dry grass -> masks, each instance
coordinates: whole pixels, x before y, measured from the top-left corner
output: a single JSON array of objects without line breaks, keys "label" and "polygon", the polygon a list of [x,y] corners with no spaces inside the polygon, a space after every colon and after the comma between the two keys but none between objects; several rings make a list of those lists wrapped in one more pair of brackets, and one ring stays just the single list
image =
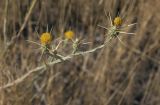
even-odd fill
[{"label": "dry grass", "polygon": [[88,41],[95,42],[90,44],[89,48],[95,47],[103,42],[105,32],[106,31],[96,26],[100,24],[105,26],[109,26],[109,22],[105,16],[104,10],[111,12],[112,17],[115,17],[120,10],[120,16],[124,17],[124,24],[128,24],[136,22],[138,23],[136,27],[124,29],[127,31],[136,33],[136,36],[126,35],[121,35],[119,36],[123,43],[116,38],[109,43],[106,47],[91,54],[88,54],[77,56],[64,62],[53,65],[48,68],[42,67],[41,69],[29,74],[28,76],[21,81],[6,88],[0,90],[0,105],[160,105],[160,83],[159,79],[160,75],[160,24],[159,26],[160,19],[159,6],[160,4],[158,0],[80,0],[8,0],[1,0],[0,7],[0,36],[0,87],[4,86],[9,83],[14,83],[14,81],[22,77],[36,68],[42,66],[43,62],[39,61],[40,55],[40,51],[34,49],[38,47],[28,43],[24,40],[33,40],[38,41],[35,30],[38,26],[38,32],[41,33],[45,31],[47,24],[50,29],[53,25],[54,29],[53,34],[55,38],[63,35],[63,32],[69,29],[72,29],[76,31],[77,36],[82,37]]}]

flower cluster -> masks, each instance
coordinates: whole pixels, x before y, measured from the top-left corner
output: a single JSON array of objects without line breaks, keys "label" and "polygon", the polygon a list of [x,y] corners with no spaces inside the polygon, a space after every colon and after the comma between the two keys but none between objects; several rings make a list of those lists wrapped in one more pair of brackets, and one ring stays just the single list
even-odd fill
[{"label": "flower cluster", "polygon": [[[79,38],[75,38],[75,33],[71,30],[67,30],[69,31],[64,32],[64,36],[63,38],[59,38],[58,43],[56,44],[53,39],[51,33],[47,32],[45,32],[41,34],[39,39],[40,41],[40,43],[35,42],[31,41],[28,41],[34,43],[40,46],[42,50],[42,54],[41,57],[45,54],[49,55],[51,58],[54,58],[62,60],[62,58],[63,56],[58,53],[59,47],[61,47],[59,46],[64,47],[65,44],[70,43],[72,44],[72,53],[75,53],[77,51],[78,47],[80,41]],[[50,43],[54,42],[53,43],[53,44]],[[64,37],[64,41],[63,39]]]},{"label": "flower cluster", "polygon": [[[31,42],[35,43],[40,46],[41,46],[42,52],[42,57],[45,54],[49,55],[49,57],[53,58],[51,59],[56,59],[63,60],[64,56],[62,56],[67,54],[69,53],[63,50],[66,49],[66,45],[68,50],[68,48],[69,48],[73,49],[72,50],[70,55],[73,55],[80,50],[79,47],[82,44],[85,44],[83,43],[81,38],[77,38],[75,35],[74,31],[70,30],[67,31],[63,33],[63,37],[60,37],[54,40],[53,40],[51,32],[49,33],[50,32],[45,32],[40,35],[40,43],[32,42],[34,41],[28,41]],[[110,24],[111,22],[110,27],[107,28],[103,26],[98,25],[101,27],[107,30],[107,35],[106,33],[107,37],[105,37],[111,39],[117,37],[118,37],[120,33],[130,34],[134,34],[135,33],[130,33],[124,32],[121,30],[125,27],[128,27],[136,24],[134,23],[135,24],[131,24],[124,26],[122,26],[123,21],[121,17],[118,16],[116,17],[112,20],[111,16],[109,16]],[[105,42],[105,43],[99,47],[96,48],[100,48],[107,42],[107,38]],[[63,53],[61,56],[61,52],[65,52],[67,53]],[[93,50],[94,52],[94,49],[91,49],[91,51]],[[70,45],[71,43],[71,47]]]}]

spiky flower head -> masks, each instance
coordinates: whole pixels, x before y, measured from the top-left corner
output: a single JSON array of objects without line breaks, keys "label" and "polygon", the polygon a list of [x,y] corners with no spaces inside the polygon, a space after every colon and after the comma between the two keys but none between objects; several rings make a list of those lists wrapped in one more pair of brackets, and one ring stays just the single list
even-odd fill
[{"label": "spiky flower head", "polygon": [[115,26],[120,26],[122,23],[122,18],[120,17],[116,17],[113,22]]},{"label": "spiky flower head", "polygon": [[50,44],[52,40],[52,35],[50,33],[46,32],[44,33],[42,33],[42,35],[40,37],[41,44],[46,45]]},{"label": "spiky flower head", "polygon": [[75,34],[73,31],[69,30],[70,31],[66,31],[64,34],[66,39],[70,40],[73,39],[73,38]]}]

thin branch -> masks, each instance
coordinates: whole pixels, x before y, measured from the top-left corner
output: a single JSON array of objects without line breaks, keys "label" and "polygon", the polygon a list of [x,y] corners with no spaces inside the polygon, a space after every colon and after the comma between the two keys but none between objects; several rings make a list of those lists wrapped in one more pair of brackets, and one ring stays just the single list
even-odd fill
[{"label": "thin branch", "polygon": [[5,5],[4,13],[4,17],[3,30],[4,44],[5,46],[7,42],[7,32],[6,34],[7,30],[7,22],[8,12],[8,8],[9,0],[6,0]]},{"label": "thin branch", "polygon": [[[44,65],[37,67],[36,68],[31,70],[19,78],[11,82],[6,84],[7,85],[1,86],[0,87],[0,91],[6,88],[8,88],[18,84],[22,82],[28,77],[32,74],[40,71],[46,68],[46,66]],[[67,56],[62,58],[63,60],[63,61],[59,59],[49,63],[49,64],[47,65],[52,66],[55,64],[68,60],[75,56],[89,54],[87,53],[92,53],[98,50],[103,48],[104,46],[105,48],[106,43],[103,44],[93,49],[83,52],[78,52],[74,54],[71,54]],[[111,37],[108,41],[108,43],[110,39],[111,41]]]},{"label": "thin branch", "polygon": [[30,17],[32,12],[33,12],[33,8],[34,8],[37,1],[38,0],[33,0],[29,9],[26,15],[23,23],[17,35],[13,37],[12,38],[10,42],[7,47],[8,48],[13,44],[14,44],[17,39],[18,38],[19,38],[21,34],[27,23]]},{"label": "thin branch", "polygon": [[[63,60],[61,60],[59,59],[49,63],[48,62],[48,66],[53,66],[55,64],[68,60],[74,57],[74,56],[83,55],[90,53],[92,53],[98,50],[104,48],[102,47],[106,47],[104,46],[113,38],[109,38],[109,39],[105,41],[105,43],[99,46],[87,51],[83,52],[79,52],[72,54],[69,55],[65,57],[62,57]],[[0,86],[0,91],[7,88],[11,87],[18,84],[22,82],[28,77],[32,74],[40,71],[46,68],[46,65],[42,65],[42,66],[37,67],[34,69],[30,70],[30,71],[19,78],[3,86]],[[153,61],[154,61],[159,64],[160,64],[160,62],[158,62],[153,59],[145,54],[145,56]],[[132,51],[138,54],[141,54],[141,52],[138,52],[140,51],[133,49],[135,50],[131,49]],[[125,46],[126,46],[120,39],[118,36],[117,37],[121,43]]]}]

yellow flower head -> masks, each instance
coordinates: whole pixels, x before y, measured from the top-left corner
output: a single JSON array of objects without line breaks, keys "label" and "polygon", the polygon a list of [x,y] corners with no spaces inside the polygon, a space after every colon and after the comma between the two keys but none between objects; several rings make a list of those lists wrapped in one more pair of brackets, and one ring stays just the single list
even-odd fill
[{"label": "yellow flower head", "polygon": [[113,22],[115,26],[120,26],[122,23],[122,18],[118,17],[116,17]]},{"label": "yellow flower head", "polygon": [[73,38],[75,34],[73,31],[70,30],[64,33],[65,37],[65,38],[70,40],[73,39]]},{"label": "yellow flower head", "polygon": [[46,32],[47,33],[42,33],[42,35],[40,37],[41,44],[46,45],[51,43],[52,39],[52,35],[50,33]]}]

